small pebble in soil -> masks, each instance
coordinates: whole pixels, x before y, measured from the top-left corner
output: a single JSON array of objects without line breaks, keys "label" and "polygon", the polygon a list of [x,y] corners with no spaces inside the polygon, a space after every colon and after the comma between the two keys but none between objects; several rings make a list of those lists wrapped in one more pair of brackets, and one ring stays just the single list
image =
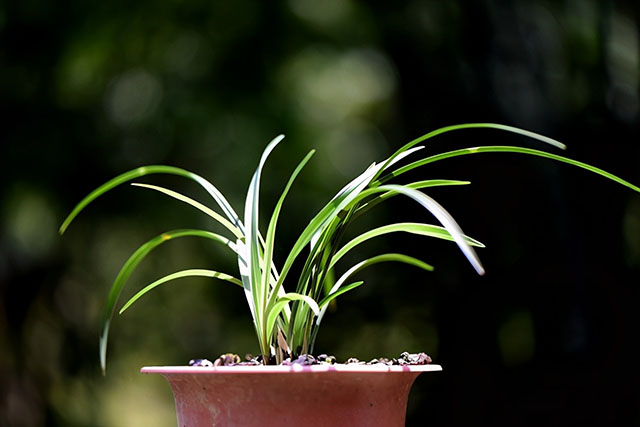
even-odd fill
[{"label": "small pebble in soil", "polygon": [[317,357],[317,361],[322,364],[331,364],[331,365],[336,363],[336,359],[334,356],[330,356],[325,354],[322,354]]},{"label": "small pebble in soil", "polygon": [[213,363],[207,359],[193,359],[189,361],[189,366],[212,367]]},{"label": "small pebble in soil", "polygon": [[[399,365],[423,365],[431,363],[432,359],[425,353],[417,353],[413,354],[406,352],[402,352],[399,357],[390,359],[382,357],[373,359],[368,362],[362,361],[356,358],[349,358],[344,364],[368,365],[383,364],[388,366]],[[227,353],[218,357],[213,363],[206,359],[194,359],[189,362],[189,366],[200,366],[204,367],[219,366],[249,366],[264,365],[262,355],[254,356],[247,354],[243,362],[238,354]],[[316,357],[308,354],[303,354],[293,358],[289,357],[282,361],[281,365],[288,366],[296,365],[303,366],[307,366],[323,364],[333,364],[337,363],[335,357],[330,355],[322,354]]]},{"label": "small pebble in soil", "polygon": [[403,352],[398,360],[400,365],[422,365],[431,363],[432,359],[425,353],[410,354],[407,352]]},{"label": "small pebble in soil", "polygon": [[309,366],[314,365],[319,363],[315,357],[308,354],[304,354],[293,360],[289,358],[285,359],[281,364],[287,366],[294,365]]},{"label": "small pebble in soil", "polygon": [[213,365],[216,366],[232,366],[241,363],[241,359],[239,355],[231,353],[227,353],[220,356],[214,361]]}]

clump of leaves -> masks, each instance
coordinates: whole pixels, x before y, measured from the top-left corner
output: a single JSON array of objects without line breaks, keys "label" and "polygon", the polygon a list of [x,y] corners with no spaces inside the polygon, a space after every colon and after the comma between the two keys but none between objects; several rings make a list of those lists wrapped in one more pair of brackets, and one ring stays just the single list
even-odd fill
[{"label": "clump of leaves", "polygon": [[[134,270],[151,251],[165,242],[187,236],[201,237],[223,245],[237,257],[239,277],[210,269],[189,269],[167,275],[146,286],[126,302],[119,312],[124,312],[141,297],[156,287],[176,279],[192,276],[202,276],[227,281],[244,289],[263,360],[280,362],[287,357],[312,352],[317,333],[329,303],[339,296],[362,285],[363,281],[352,281],[352,277],[361,270],[375,264],[392,261],[404,263],[429,271],[434,268],[419,259],[398,253],[386,253],[362,260],[348,269],[335,280],[334,269],[337,262],[358,245],[372,238],[395,232],[402,232],[454,241],[478,273],[483,274],[484,270],[473,248],[483,246],[480,242],[465,235],[456,222],[440,204],[420,190],[438,186],[466,185],[470,182],[438,179],[417,181],[402,185],[389,183],[394,177],[434,162],[471,154],[504,152],[519,153],[543,157],[583,168],[640,192],[640,188],[601,169],[544,151],[514,146],[485,146],[461,149],[424,157],[399,167],[397,163],[417,154],[424,147],[417,145],[443,133],[470,128],[489,128],[516,133],[562,149],[564,145],[548,137],[513,127],[488,123],[473,123],[440,128],[408,143],[383,162],[373,164],[339,191],[310,221],[293,245],[281,267],[277,267],[273,258],[277,224],[284,201],[296,178],[314,154],[313,149],[300,161],[287,182],[272,212],[265,234],[259,231],[259,192],[262,171],[268,157],[284,137],[279,136],[269,143],[264,151],[250,183],[246,198],[243,220],[214,185],[197,174],[179,168],[167,166],[145,166],[119,175],[93,191],[76,206],[60,227],[61,235],[77,215],[91,202],[114,187],[140,177],[153,174],[168,174],[181,176],[197,182],[208,192],[221,212],[177,192],[154,185],[133,183],[138,187],[157,191],[198,209],[226,229],[227,236],[201,229],[182,229],[165,232],[143,244],[129,257],[118,274],[109,292],[100,342],[101,367],[105,370],[107,341],[111,320],[123,287]],[[378,204],[398,195],[410,198],[421,205],[437,219],[440,225],[407,222],[390,224],[367,231],[345,243],[342,238],[349,224]],[[300,256],[306,257],[301,272],[291,278],[291,267]],[[295,284],[295,291],[285,291],[285,282]]]}]

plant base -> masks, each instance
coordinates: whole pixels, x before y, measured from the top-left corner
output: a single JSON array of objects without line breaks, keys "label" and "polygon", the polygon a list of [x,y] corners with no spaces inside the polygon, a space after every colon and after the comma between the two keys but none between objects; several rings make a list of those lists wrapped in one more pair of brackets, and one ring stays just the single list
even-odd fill
[{"label": "plant base", "polygon": [[144,367],[140,372],[161,374],[167,379],[173,390],[179,427],[212,426],[336,426],[340,425],[359,426],[404,426],[408,396],[411,386],[420,373],[428,371],[440,371],[442,366],[429,364],[405,366],[363,365],[266,366],[202,367]]}]

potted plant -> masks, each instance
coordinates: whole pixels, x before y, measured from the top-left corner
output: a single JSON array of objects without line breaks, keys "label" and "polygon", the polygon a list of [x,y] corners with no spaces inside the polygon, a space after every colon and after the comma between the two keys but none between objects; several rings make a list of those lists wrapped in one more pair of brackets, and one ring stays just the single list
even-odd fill
[{"label": "potted plant", "polygon": [[[123,265],[109,292],[100,342],[101,367],[105,370],[108,333],[120,294],[131,273],[152,250],[165,242],[187,236],[204,238],[224,246],[238,258],[238,276],[207,269],[189,269],[167,275],[146,286],[126,302],[118,312],[123,312],[148,292],[175,279],[192,276],[204,276],[229,282],[243,289],[250,309],[260,354],[252,360],[243,362],[235,356],[223,356],[212,366],[166,367],[143,368],[141,372],[162,374],[172,383],[180,425],[264,425],[265,419],[274,424],[287,425],[302,420],[323,425],[333,423],[369,425],[403,425],[409,388],[419,372],[441,370],[440,366],[431,364],[428,356],[403,354],[400,358],[372,364],[335,364],[330,356],[312,357],[319,327],[329,304],[337,297],[362,285],[363,281],[353,281],[351,277],[366,267],[383,262],[400,262],[429,271],[432,267],[419,259],[398,253],[386,253],[366,259],[347,269],[336,279],[333,274],[336,263],[347,253],[367,240],[390,233],[402,232],[454,241],[477,272],[483,274],[484,270],[473,248],[483,246],[480,242],[466,235],[443,207],[421,190],[437,186],[466,185],[467,181],[423,180],[400,185],[391,183],[393,178],[433,162],[470,154],[504,152],[519,153],[543,157],[573,165],[603,176],[639,192],[640,188],[601,169],[545,151],[516,146],[484,146],[454,150],[413,160],[423,147],[419,144],[443,133],[470,128],[489,128],[515,133],[563,149],[564,145],[548,137],[513,127],[488,123],[476,123],[444,127],[413,140],[382,162],[373,164],[339,191],[309,222],[292,247],[282,265],[277,266],[273,258],[277,225],[285,199],[296,178],[313,155],[313,150],[304,157],[292,173],[273,210],[265,233],[261,233],[258,222],[261,173],[268,157],[284,136],[279,136],[269,143],[263,153],[249,186],[242,219],[216,187],[200,176],[180,168],[168,166],[145,166],[119,175],[93,191],[76,206],[60,227],[61,234],[88,204],[112,188],[140,177],[153,174],[171,174],[191,179],[201,185],[214,200],[214,208],[169,189],[149,184],[133,183],[137,187],[153,190],[190,205],[207,215],[226,229],[227,235],[199,229],[180,229],[163,233],[140,246]],[[351,222],[378,204],[396,196],[409,197],[433,214],[440,225],[421,223],[393,223],[367,231],[347,242],[342,241],[345,230]],[[303,260],[301,270],[293,273],[292,266],[297,259]]]}]

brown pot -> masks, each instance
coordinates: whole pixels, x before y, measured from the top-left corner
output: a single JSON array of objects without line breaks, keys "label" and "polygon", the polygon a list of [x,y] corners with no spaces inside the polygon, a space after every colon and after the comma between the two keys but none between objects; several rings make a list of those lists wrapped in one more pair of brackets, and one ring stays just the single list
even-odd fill
[{"label": "brown pot", "polygon": [[285,366],[184,367],[144,367],[140,372],[161,374],[168,380],[173,390],[179,427],[212,426],[355,426],[404,426],[409,392],[414,381],[421,372],[442,370],[441,366],[432,364],[405,366],[339,364],[337,365]]}]

